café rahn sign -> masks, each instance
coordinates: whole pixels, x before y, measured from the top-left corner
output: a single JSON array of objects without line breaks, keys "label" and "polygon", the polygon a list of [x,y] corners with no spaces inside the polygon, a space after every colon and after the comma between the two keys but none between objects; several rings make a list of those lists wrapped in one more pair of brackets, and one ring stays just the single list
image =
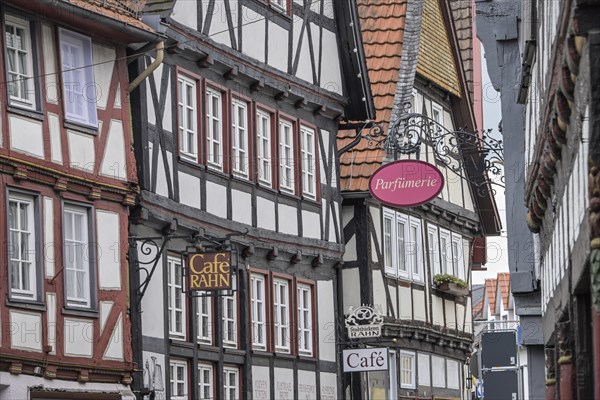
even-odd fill
[{"label": "caf\u00e9 rahn sign", "polygon": [[187,261],[188,269],[188,290],[195,291],[223,290],[231,288],[232,271],[231,268],[231,252],[214,252],[212,253],[200,253],[190,254]]},{"label": "caf\u00e9 rahn sign", "polygon": [[372,196],[384,204],[396,207],[414,207],[429,202],[440,193],[444,185],[444,178],[440,170],[433,165],[419,160],[400,160],[385,165],[378,169],[370,179],[369,184],[369,189]]}]

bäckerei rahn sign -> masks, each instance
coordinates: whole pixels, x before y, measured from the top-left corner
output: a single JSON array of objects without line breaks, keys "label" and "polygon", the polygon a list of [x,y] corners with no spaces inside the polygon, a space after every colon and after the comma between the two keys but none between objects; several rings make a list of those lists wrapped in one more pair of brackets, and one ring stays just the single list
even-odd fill
[{"label": "b\u00e4ckerei rahn sign", "polygon": [[444,183],[444,179],[440,170],[433,165],[419,160],[401,160],[395,162],[389,163],[378,169],[370,179],[369,184],[369,189],[373,197],[385,204],[396,207],[411,207],[420,205],[426,203],[436,197],[442,190]]}]

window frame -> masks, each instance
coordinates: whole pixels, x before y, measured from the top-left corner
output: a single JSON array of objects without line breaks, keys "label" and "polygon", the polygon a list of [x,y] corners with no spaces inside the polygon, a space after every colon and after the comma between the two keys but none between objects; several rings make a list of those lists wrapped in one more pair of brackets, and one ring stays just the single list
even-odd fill
[{"label": "window frame", "polygon": [[[7,234],[6,244],[7,248],[7,263],[8,289],[9,301],[33,303],[43,303],[43,261],[41,245],[42,241],[42,232],[43,226],[41,212],[40,195],[36,193],[24,191],[10,187],[6,189],[6,221],[5,225]],[[33,245],[33,257],[31,263],[33,268],[30,269],[29,276],[31,290],[27,291],[19,289],[16,292],[12,286],[12,272],[11,263],[12,245],[10,231],[10,203],[14,200],[25,203],[29,203],[30,208],[28,225],[32,225],[33,230],[31,231],[29,239],[29,246]]]},{"label": "window frame", "polygon": [[[400,363],[400,387],[403,389],[416,389],[416,353],[410,351],[400,350],[399,365]],[[410,372],[411,382],[409,383],[403,383],[403,375],[405,371],[403,362],[405,357],[409,357],[410,359],[411,368]]]},{"label": "window frame", "polygon": [[[187,400],[189,391],[188,384],[188,380],[187,362],[182,360],[174,359],[169,360],[169,392],[171,400]],[[180,393],[174,394],[173,391],[174,387],[177,388],[178,383],[183,383],[184,394],[178,394]],[[183,380],[176,379],[177,373],[177,367],[183,367]],[[172,372],[175,371],[175,374]]]},{"label": "window frame", "polygon": [[[441,274],[447,274],[454,275],[453,271],[449,271],[448,268],[453,268],[452,261],[452,253],[451,236],[451,232],[448,230],[440,227],[439,230],[440,261],[440,268]],[[443,239],[446,239],[446,246],[443,246]],[[451,256],[448,259],[448,253]]]},{"label": "window frame", "polygon": [[271,7],[281,13],[285,14],[286,16],[289,15],[290,11],[291,1],[294,1],[292,0],[279,0],[284,4],[282,5],[277,3],[278,0],[269,0],[269,3]]},{"label": "window frame", "polygon": [[[443,107],[439,104],[433,101],[431,101],[431,105],[432,113],[431,118],[439,124],[439,125],[444,126],[444,111]],[[435,118],[435,113],[438,113],[439,118]]]},{"label": "window frame", "polygon": [[[198,363],[197,369],[198,371],[198,377],[197,381],[198,385],[198,399],[200,400],[211,399],[215,399],[214,373],[214,369],[212,364],[204,363]],[[209,383],[204,382],[203,375],[202,371],[209,371]],[[203,397],[203,389],[208,386],[210,393],[210,397],[207,398]]]},{"label": "window frame", "polygon": [[[176,116],[177,120],[177,132],[178,150],[180,157],[184,160],[198,163],[202,160],[200,156],[202,148],[200,138],[201,125],[200,113],[202,109],[201,93],[202,81],[199,77],[176,66],[177,85],[176,89],[177,107],[177,112]],[[194,139],[194,144],[196,153],[186,152],[182,148],[180,128],[181,130],[181,119],[179,114],[180,100],[180,96],[179,83],[180,79],[189,84],[193,84],[195,93],[194,97],[195,107],[193,108],[194,112],[194,122],[195,126]]]},{"label": "window frame", "polygon": [[[187,336],[187,316],[186,309],[187,297],[185,293],[185,285],[184,266],[183,261],[180,256],[169,254],[166,258],[167,282],[168,303],[167,308],[169,318],[167,322],[168,324],[169,337],[175,339],[182,340],[186,340]],[[172,319],[176,316],[177,311],[174,306],[176,299],[176,292],[178,286],[181,290],[180,294],[181,308],[179,311],[181,314],[181,331],[177,331],[171,328],[176,324],[176,319]],[[176,275],[175,268],[180,268],[181,278],[181,282],[179,286],[174,283]]]},{"label": "window frame", "polygon": [[[408,264],[411,269],[410,274],[413,281],[422,282],[424,281],[424,263],[423,254],[424,250],[423,241],[423,232],[421,219],[411,216],[409,218],[409,243],[411,243],[416,253],[416,257],[411,257]],[[417,228],[416,237],[412,238],[412,229]],[[414,264],[416,261],[416,267]]]},{"label": "window frame", "polygon": [[[258,272],[251,271],[250,282],[250,304],[251,316],[250,321],[251,343],[252,349],[267,351],[269,347],[270,336],[268,330],[269,322],[268,313],[269,295],[268,291],[269,285],[268,275]],[[257,335],[255,323],[255,318],[258,307],[258,301],[254,299],[255,289],[255,282],[259,281],[262,281],[263,288],[262,311],[264,321],[256,323],[262,325],[263,336],[263,343],[256,341]]]},{"label": "window frame", "polygon": [[[294,319],[292,311],[292,280],[289,276],[272,273],[271,287],[272,293],[271,299],[273,320],[273,348],[275,352],[289,354],[293,354],[293,349],[291,345],[293,342],[293,323]],[[277,290],[278,286],[286,285],[287,303],[285,306],[287,318],[286,324],[281,328],[282,323],[279,321],[281,308],[279,296],[280,292]],[[284,329],[287,330],[287,337],[284,337]]]},{"label": "window frame", "polygon": [[[214,318],[213,297],[211,296],[206,295],[202,296],[196,296],[196,324],[197,331],[196,338],[199,343],[204,344],[212,345],[214,332],[213,331],[213,316]],[[206,324],[207,326],[207,336],[202,335],[202,328],[205,324],[201,321],[204,316],[207,320]],[[201,308],[201,303],[207,301],[207,309],[209,311],[205,314],[202,313]]]},{"label": "window frame", "polygon": [[59,38],[58,42],[59,46],[58,52],[60,57],[60,62],[59,64],[62,87],[64,118],[68,122],[94,129],[98,129],[98,117],[96,99],[92,101],[88,98],[84,98],[85,93],[83,90],[81,95],[84,102],[84,108],[87,108],[87,119],[80,118],[78,113],[70,111],[68,106],[69,100],[67,94],[66,77],[65,72],[71,72],[65,69],[65,56],[63,53],[62,45],[64,41],[69,41],[71,45],[76,46],[78,40],[81,44],[81,50],[83,54],[83,59],[80,66],[71,69],[71,70],[82,69],[85,81],[84,88],[87,87],[95,82],[93,67],[93,47],[91,37],[82,34],[71,30],[60,27],[59,30]]},{"label": "window frame", "polygon": [[[452,260],[453,268],[454,272],[454,276],[460,279],[465,280],[465,273],[464,252],[463,241],[462,236],[454,232],[451,232],[451,238]],[[456,250],[457,254],[454,254],[455,250],[454,245],[456,245]]]},{"label": "window frame", "polygon": [[[432,280],[435,275],[441,274],[441,270],[439,236],[439,229],[437,226],[427,222],[427,231],[428,253],[428,258],[430,270],[432,271],[431,278]],[[433,237],[433,240],[430,239]]]},{"label": "window frame", "polygon": [[[223,366],[223,399],[226,400],[240,400],[240,370],[238,367],[230,366]],[[235,385],[234,389],[235,391],[235,395],[234,399],[231,399],[227,390],[232,387],[228,384],[229,380],[229,374],[235,374]]]},{"label": "window frame", "polygon": [[[317,350],[316,333],[315,329],[316,323],[316,294],[315,285],[313,281],[297,278],[296,281],[296,288],[295,292],[296,300],[295,304],[298,311],[296,315],[297,352],[299,356],[315,357]],[[305,318],[299,318],[303,307],[300,294],[301,289],[303,291],[308,291],[308,309],[309,313],[308,320],[310,324],[308,328],[304,327],[301,321],[307,322]],[[303,348],[302,346],[303,338],[302,331],[308,331],[309,335],[309,348]]]},{"label": "window frame", "polygon": [[[393,241],[395,247],[396,253],[396,257],[395,262],[397,271],[396,273],[400,278],[410,279],[411,273],[411,269],[410,260],[407,256],[407,240],[409,237],[409,216],[396,212],[395,215],[395,229],[396,239],[397,240]],[[401,222],[403,225],[402,231],[403,245],[403,259],[402,263],[400,262],[399,245],[399,233],[400,229],[399,225]],[[403,264],[405,268],[401,270],[400,265]]]},{"label": "window frame", "polygon": [[[283,194],[296,195],[298,188],[298,175],[297,173],[299,165],[297,161],[297,128],[298,124],[296,120],[286,115],[285,116],[280,114],[278,121],[278,157],[279,161],[277,165],[279,177],[279,189]],[[291,159],[291,167],[283,163],[284,158],[283,127],[284,125],[290,128],[290,144],[284,146],[290,149]],[[290,185],[284,185],[284,169],[291,170],[291,180]]]},{"label": "window frame", "polygon": [[[231,112],[231,121],[230,125],[231,129],[231,165],[230,169],[232,176],[246,180],[250,180],[252,164],[251,159],[252,161],[252,143],[251,136],[253,124],[252,115],[252,106],[251,101],[242,97],[236,93],[232,93],[230,106]],[[244,172],[236,169],[236,163],[238,148],[236,144],[239,138],[236,134],[238,131],[238,127],[235,122],[237,118],[237,114],[235,108],[236,105],[241,105],[245,106],[245,112],[244,114],[246,119],[245,134],[245,149],[246,171]]]},{"label": "window frame", "polygon": [[88,276],[87,289],[88,299],[85,299],[86,303],[69,301],[68,293],[68,275],[66,265],[64,266],[65,270],[63,274],[64,296],[64,302],[65,308],[70,309],[86,311],[97,311],[97,269],[95,231],[94,207],[87,204],[70,201],[62,201],[61,214],[61,236],[63,241],[62,248],[63,265],[67,254],[66,243],[67,243],[65,225],[65,217],[66,211],[79,213],[85,216],[86,222],[88,257],[87,268]]},{"label": "window frame", "polygon": [[[230,296],[220,296],[221,302],[221,339],[224,347],[237,349],[239,345],[239,332],[238,328],[239,312],[238,307],[239,305],[237,291]],[[233,301],[233,306],[232,308],[233,314],[232,318],[227,315],[227,302]],[[226,323],[231,322],[233,327],[233,340],[226,338],[230,332],[230,330]]]},{"label": "window frame", "polygon": [[[212,83],[207,82],[205,86],[204,101],[204,132],[205,154],[206,165],[210,169],[220,172],[227,172],[228,148],[229,144],[227,139],[229,131],[227,113],[230,103],[227,91]],[[215,140],[212,135],[211,120],[217,120],[216,118],[209,115],[209,110],[212,109],[212,102],[208,98],[210,94],[212,100],[213,96],[219,98],[220,117],[219,121],[220,135],[218,143],[220,151],[219,157],[217,162],[214,161],[214,154],[211,158],[212,145]]]},{"label": "window frame", "polygon": [[[424,269],[423,224],[423,220],[418,217],[402,213],[389,208],[383,207],[382,211],[381,227],[384,270],[387,275],[419,283],[423,283],[425,274]],[[414,258],[408,253],[409,246],[416,250],[416,254]],[[417,236],[412,238],[411,228],[417,228]],[[400,245],[400,230],[402,230],[403,243]],[[390,229],[388,233],[386,224],[389,220],[390,224]],[[391,257],[391,265],[388,264],[387,257]],[[401,264],[406,268],[401,270]],[[416,260],[416,271],[414,264]]]},{"label": "window frame", "polygon": [[[299,131],[300,133],[300,175],[301,179],[300,183],[302,188],[302,194],[303,198],[314,201],[317,201],[319,194],[319,172],[318,151],[318,147],[317,143],[318,139],[318,128],[301,122]],[[312,154],[308,150],[305,139],[305,134],[310,133],[312,134]],[[314,187],[312,192],[307,189],[307,186],[310,186],[310,179],[312,177]],[[313,160],[314,169],[311,168],[311,164],[308,159],[308,155],[312,155]],[[311,175],[311,170],[313,171]]]},{"label": "window frame", "polygon": [[[273,127],[275,119],[275,113],[261,105],[257,105],[254,115],[256,119],[255,126],[256,156],[256,173],[257,181],[260,186],[272,189],[276,184],[275,174],[273,172],[274,167],[273,156],[274,131]],[[265,126],[269,127],[269,131],[267,135],[262,135],[260,120],[264,116],[268,122]],[[266,147],[269,151],[267,158],[263,153],[263,140],[269,139]],[[268,179],[260,172],[264,170],[269,170]],[[263,162],[265,159],[269,166],[263,169]]]},{"label": "window frame", "polygon": [[[384,266],[386,273],[393,275],[397,275],[397,269],[393,266],[396,265],[395,258],[394,243],[394,239],[396,236],[395,229],[396,231],[396,222],[395,213],[392,211],[384,208],[383,213],[383,224],[382,229]],[[386,220],[389,221],[389,232],[386,233]],[[389,237],[389,243],[386,243],[386,237]],[[389,265],[388,262],[388,254],[389,256]]]}]

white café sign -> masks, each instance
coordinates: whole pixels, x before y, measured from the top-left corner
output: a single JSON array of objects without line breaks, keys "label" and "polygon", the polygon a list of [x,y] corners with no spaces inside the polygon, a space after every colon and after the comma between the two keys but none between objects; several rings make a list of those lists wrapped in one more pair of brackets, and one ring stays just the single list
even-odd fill
[{"label": "white caf\u00e9 sign", "polygon": [[366,348],[364,349],[349,349],[343,350],[343,372],[349,372],[374,371],[384,370],[388,370],[388,348]]},{"label": "white caf\u00e9 sign", "polygon": [[380,314],[376,312],[374,308],[366,305],[363,305],[359,307],[350,307],[347,317],[345,319],[345,325],[350,339],[364,338],[381,337],[381,328],[383,324],[383,318]]}]

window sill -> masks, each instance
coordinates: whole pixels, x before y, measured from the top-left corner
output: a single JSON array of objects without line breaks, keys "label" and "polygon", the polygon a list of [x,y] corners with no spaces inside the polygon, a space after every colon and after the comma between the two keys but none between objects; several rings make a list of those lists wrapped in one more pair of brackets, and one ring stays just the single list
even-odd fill
[{"label": "window sill", "polygon": [[65,120],[64,123],[64,127],[71,130],[96,136],[98,135],[99,131],[97,127],[96,128],[76,122]]},{"label": "window sill", "polygon": [[253,349],[251,352],[253,355],[267,357],[271,357],[275,355],[273,354],[275,353],[264,350],[258,349]]},{"label": "window sill", "polygon": [[178,158],[179,162],[183,164],[200,170],[204,169],[204,165],[200,164],[197,160],[194,160],[190,158],[188,158],[178,153]]},{"label": "window sill", "polygon": [[170,344],[180,347],[189,348],[193,348],[194,344],[190,342],[186,341],[186,337],[173,337],[169,337]]},{"label": "window sill", "polygon": [[228,347],[224,347],[224,352],[228,354],[239,355],[244,355],[247,353],[243,350],[240,350],[240,349]]},{"label": "window sill", "polygon": [[299,353],[298,358],[300,361],[313,362],[317,362],[319,361],[318,358],[313,355],[301,354],[300,355]]},{"label": "window sill", "polygon": [[66,306],[62,308],[62,315],[76,316],[90,318],[98,318],[100,313],[96,310],[88,309],[77,309],[70,307],[66,307]]},{"label": "window sill", "polygon": [[14,105],[9,104],[7,107],[7,111],[10,113],[26,117],[40,121],[44,121],[44,115],[41,111],[34,109],[30,109],[21,107]]},{"label": "window sill", "polygon": [[303,194],[300,199],[306,203],[312,204],[318,207],[322,207],[321,199],[319,197],[313,198],[307,197]]},{"label": "window sill", "polygon": [[47,309],[45,303],[33,300],[19,299],[11,298],[13,299],[7,299],[6,306],[13,308],[20,308],[34,311],[38,311],[45,312]]},{"label": "window sill", "polygon": [[296,356],[290,353],[285,353],[280,351],[276,351],[274,355],[279,358],[292,360],[296,359]]}]

